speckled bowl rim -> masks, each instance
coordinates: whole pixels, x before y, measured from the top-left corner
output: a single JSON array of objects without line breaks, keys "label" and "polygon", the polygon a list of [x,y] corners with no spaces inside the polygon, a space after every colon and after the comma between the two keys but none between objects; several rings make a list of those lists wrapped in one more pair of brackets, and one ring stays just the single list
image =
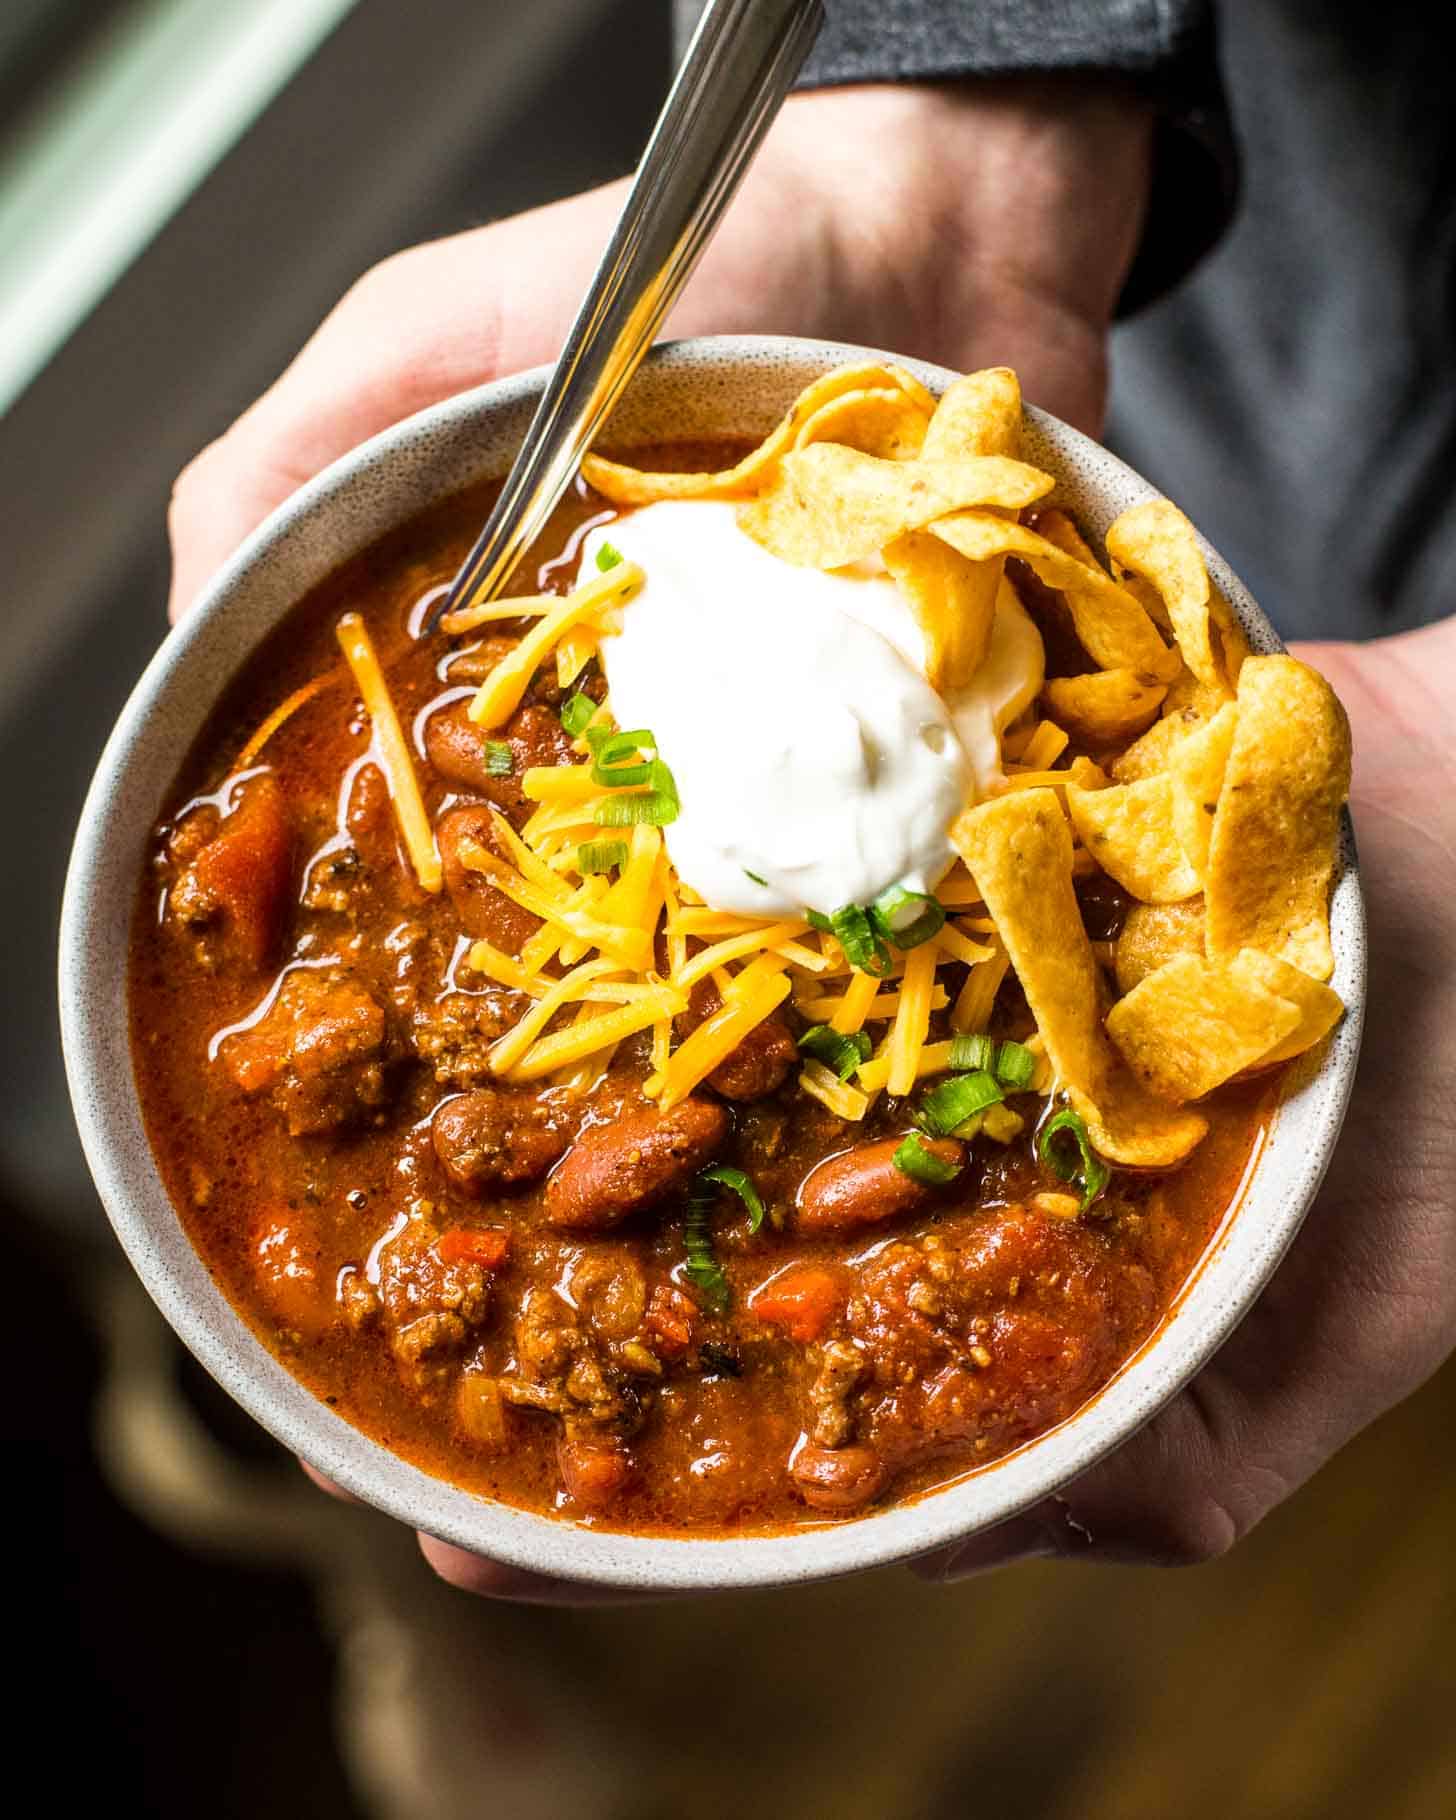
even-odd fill
[{"label": "speckled bowl rim", "polygon": [[[1348,1014],[1325,1051],[1293,1081],[1241,1198],[1170,1316],[1100,1394],[1065,1422],[1020,1450],[942,1489],[854,1520],[774,1534],[695,1538],[624,1534],[518,1510],[429,1476],[344,1421],[287,1372],[234,1312],[188,1240],[157,1173],[141,1121],[128,1044],[124,960],[138,870],[149,830],[202,720],[239,658],[323,572],[425,504],[474,478],[501,472],[545,381],[541,368],[449,399],[365,443],[292,496],[239,549],[145,668],[104,749],[80,819],[65,890],[59,952],[62,1040],[75,1115],[92,1173],[123,1248],[166,1319],[217,1381],[284,1445],[369,1504],[435,1536],[532,1572],[621,1588],[702,1590],[798,1583],[909,1558],[966,1538],[1054,1494],[1142,1427],[1212,1355],[1247,1311],[1293,1239],[1324,1175],[1354,1079],[1365,999],[1365,931],[1354,844],[1347,820],[1332,913],[1338,989]],[[838,363],[882,357],[878,350],[782,337],[712,337],[660,346],[632,383],[612,427],[626,443],[683,419],[755,432],[812,376]],[[1043,413],[1028,410],[1027,457],[1058,475],[1059,491],[1097,538],[1116,513],[1156,491],[1099,445]],[[1282,648],[1272,627],[1224,561],[1205,543],[1210,568],[1259,652]],[[937,391],[954,376],[913,359],[900,362]]]}]

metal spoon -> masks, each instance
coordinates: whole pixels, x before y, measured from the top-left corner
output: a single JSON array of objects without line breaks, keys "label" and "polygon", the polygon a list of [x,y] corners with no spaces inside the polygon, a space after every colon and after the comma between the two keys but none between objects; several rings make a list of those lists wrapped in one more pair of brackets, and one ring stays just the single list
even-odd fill
[{"label": "metal spoon", "polygon": [[585,453],[654,339],[657,330],[691,274],[796,76],[823,20],[822,0],[710,0],[645,150],[625,206],[494,509],[446,597],[429,616],[426,631],[467,599],[484,602],[498,595],[566,490]]}]

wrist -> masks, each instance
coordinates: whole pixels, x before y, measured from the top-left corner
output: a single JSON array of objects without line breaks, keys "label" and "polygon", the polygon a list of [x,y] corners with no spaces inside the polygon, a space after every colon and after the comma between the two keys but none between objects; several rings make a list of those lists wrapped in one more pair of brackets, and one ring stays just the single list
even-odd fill
[{"label": "wrist", "polygon": [[753,327],[846,339],[960,367],[1001,363],[1017,366],[1030,397],[1092,429],[1100,419],[1105,360],[1104,333],[1138,244],[1148,186],[1151,112],[1125,85],[1111,80],[1020,76],[945,85],[892,85],[828,90],[797,96],[787,104],[673,325],[678,333]]},{"label": "wrist", "polygon": [[1012,75],[947,84],[876,86],[827,91],[795,98],[786,109],[777,161],[805,192],[818,183],[851,242],[868,234],[899,261],[908,279],[924,278],[927,290],[1000,285],[1042,295],[1089,320],[1109,319],[1138,245],[1149,186],[1153,113],[1128,85],[1112,76]]}]

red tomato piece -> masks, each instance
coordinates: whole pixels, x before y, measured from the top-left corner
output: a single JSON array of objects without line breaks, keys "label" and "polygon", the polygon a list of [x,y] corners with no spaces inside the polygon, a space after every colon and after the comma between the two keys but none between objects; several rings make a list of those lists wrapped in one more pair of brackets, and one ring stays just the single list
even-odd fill
[{"label": "red tomato piece", "polygon": [[457,1227],[446,1230],[437,1241],[436,1250],[442,1262],[446,1265],[471,1261],[487,1272],[499,1269],[505,1261],[509,1250],[509,1234],[506,1230]]},{"label": "red tomato piece", "polygon": [[819,1339],[842,1300],[842,1292],[838,1277],[829,1270],[815,1265],[803,1264],[789,1266],[762,1285],[749,1300],[749,1309],[759,1319],[782,1327],[790,1338],[803,1343]]}]

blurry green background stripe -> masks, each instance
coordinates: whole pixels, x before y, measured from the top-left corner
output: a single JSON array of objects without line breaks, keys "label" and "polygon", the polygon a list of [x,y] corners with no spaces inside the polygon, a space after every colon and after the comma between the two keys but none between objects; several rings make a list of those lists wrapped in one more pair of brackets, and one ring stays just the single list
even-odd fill
[{"label": "blurry green background stripe", "polygon": [[354,5],[356,0],[151,0],[128,10],[101,31],[51,92],[41,96],[0,152],[0,414],[5,411],[175,211]]}]

